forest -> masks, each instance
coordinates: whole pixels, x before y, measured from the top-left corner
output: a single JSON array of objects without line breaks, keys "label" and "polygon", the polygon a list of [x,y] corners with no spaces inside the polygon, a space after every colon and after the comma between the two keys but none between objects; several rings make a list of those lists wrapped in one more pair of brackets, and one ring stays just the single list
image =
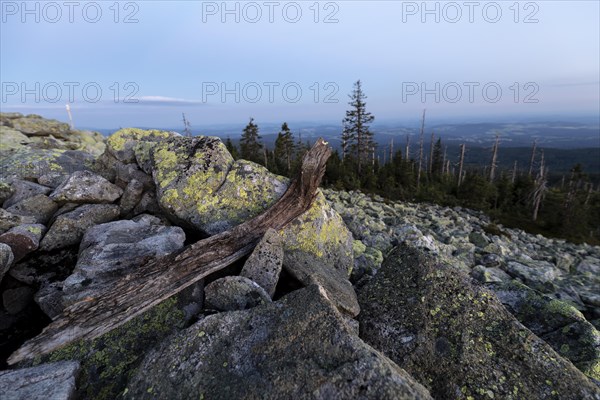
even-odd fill
[{"label": "forest", "polygon": [[[425,132],[426,113],[424,109],[418,143],[411,143],[409,137],[403,145],[392,142],[384,146],[385,151],[376,153],[377,148],[382,149],[374,140],[370,126],[375,117],[366,110],[366,96],[362,89],[361,82],[357,81],[350,96],[349,107],[342,122],[341,151],[336,150],[328,162],[323,185],[339,190],[355,190],[380,195],[387,199],[417,202],[427,202],[452,207],[459,206],[486,212],[498,224],[546,236],[565,239],[577,243],[600,245],[600,193],[580,164],[574,163],[569,172],[560,179],[550,179],[546,161],[545,149],[541,148],[533,141],[528,165],[520,166],[515,162],[511,168],[498,167],[498,154],[501,150],[498,136],[490,153],[488,165],[473,166],[463,163],[467,144],[460,145],[459,163],[451,162],[442,138]],[[228,137],[225,144],[234,157],[251,160],[268,168],[271,172],[288,177],[293,176],[304,154],[309,148],[309,143],[303,143],[284,121],[273,147],[269,148],[262,142],[258,126],[251,117],[237,146]],[[411,151],[415,144],[419,150]]]}]

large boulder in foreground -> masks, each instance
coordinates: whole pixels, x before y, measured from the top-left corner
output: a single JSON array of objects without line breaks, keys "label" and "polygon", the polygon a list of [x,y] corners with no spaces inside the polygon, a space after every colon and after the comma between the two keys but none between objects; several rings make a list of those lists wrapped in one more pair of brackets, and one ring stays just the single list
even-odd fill
[{"label": "large boulder in foreground", "polygon": [[123,325],[93,340],[79,340],[42,357],[37,357],[32,363],[64,361],[62,360],[76,360],[80,362],[81,367],[79,376],[77,380],[77,399],[108,400],[117,399],[123,391],[128,380],[133,374],[137,365],[142,361],[146,352],[177,330],[183,328],[187,322],[183,309],[190,299],[190,290],[186,289],[179,294],[166,300],[144,313],[134,318]]},{"label": "large boulder in foreground", "polygon": [[0,397],[4,400],[68,400],[75,399],[76,387],[75,383],[79,370],[79,363],[64,361],[55,363],[45,364],[30,368],[8,371],[0,371]]},{"label": "large boulder in foreground", "polygon": [[453,267],[440,264],[433,257],[413,248],[401,246],[391,253],[376,276],[358,290],[358,296],[362,311],[359,317],[361,338],[385,354],[426,386],[435,398],[482,399],[494,398],[511,399],[536,399],[549,398],[572,399],[600,399],[600,389],[568,361],[564,359],[547,344],[522,325],[508,312],[491,292],[473,284],[464,274]]},{"label": "large boulder in foreground", "polygon": [[552,346],[554,350],[570,361],[588,376],[600,381],[600,334],[592,324],[586,320],[582,313],[569,303],[542,294],[517,281],[488,284],[508,310],[522,323],[534,333]]},{"label": "large boulder in foreground", "polygon": [[345,323],[342,317],[335,309],[322,289],[315,285],[286,295],[280,301],[259,306],[249,310],[223,313],[209,316],[182,332],[173,336],[148,355],[127,387],[124,397],[132,399],[160,398],[177,399],[203,398],[210,399],[374,399],[430,399],[428,392],[404,371],[384,356],[360,340]]}]

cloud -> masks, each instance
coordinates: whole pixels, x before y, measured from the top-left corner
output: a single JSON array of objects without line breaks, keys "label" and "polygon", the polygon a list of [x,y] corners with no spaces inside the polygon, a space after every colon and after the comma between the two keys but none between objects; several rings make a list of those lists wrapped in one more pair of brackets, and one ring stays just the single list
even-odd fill
[{"label": "cloud", "polygon": [[158,105],[163,106],[188,106],[203,105],[207,104],[197,100],[192,100],[162,96],[141,96],[137,99],[140,101],[134,104],[141,105],[150,105],[154,106]]}]

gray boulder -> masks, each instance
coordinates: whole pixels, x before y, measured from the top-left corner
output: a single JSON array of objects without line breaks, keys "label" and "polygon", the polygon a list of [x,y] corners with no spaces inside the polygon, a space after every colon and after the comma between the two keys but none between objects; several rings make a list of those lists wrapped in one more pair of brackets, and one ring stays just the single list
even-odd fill
[{"label": "gray boulder", "polygon": [[71,361],[65,361],[40,365],[35,367],[9,371],[0,371],[0,397],[4,400],[70,400],[75,399],[76,391],[76,381],[79,371],[79,363]]},{"label": "gray boulder", "polygon": [[473,285],[468,277],[453,267],[439,263],[435,258],[417,249],[401,246],[392,252],[383,264],[379,272],[357,291],[362,310],[359,317],[361,339],[383,352],[427,387],[435,398],[524,398],[600,399],[600,389],[568,361],[564,359],[547,344],[528,330],[507,311],[493,294],[481,287]]},{"label": "gray boulder", "polygon": [[61,314],[64,308],[63,301],[62,302],[63,294],[62,290],[63,284],[60,282],[54,282],[45,286],[35,293],[34,298],[35,301],[43,312],[52,319],[54,319]]},{"label": "gray boulder", "polygon": [[268,229],[260,242],[245,263],[240,275],[249,279],[259,284],[269,295],[272,298],[274,294],[282,267],[284,255],[281,238],[277,232],[272,229]]},{"label": "gray boulder", "polygon": [[65,296],[63,302],[67,305],[103,289],[148,260],[169,254],[183,247],[185,235],[182,229],[178,227],[166,226],[158,218],[147,215],[137,216],[134,220],[124,220],[111,222],[95,226],[87,230],[80,244],[78,261],[72,274],[64,282],[63,291]]},{"label": "gray boulder", "polygon": [[7,211],[17,215],[34,217],[36,223],[43,224],[47,223],[58,209],[58,205],[46,195],[42,194],[37,195],[24,199],[13,205],[7,208]]},{"label": "gray boulder", "polygon": [[115,219],[119,216],[120,210],[118,205],[108,204],[87,204],[79,207],[72,211],[62,214],[58,216],[41,242],[40,249],[46,251],[64,248],[69,246],[78,244],[81,240],[86,230],[92,226],[110,221]]},{"label": "gray boulder", "polygon": [[0,176],[9,179],[17,179],[38,180],[40,177],[51,174],[53,178],[43,183],[53,182],[48,185],[53,187],[75,171],[89,169],[93,162],[94,158],[91,154],[83,151],[48,149],[39,149],[27,147],[6,151],[4,151],[0,148]]},{"label": "gray boulder", "polygon": [[43,118],[31,115],[20,118],[12,119],[11,124],[13,128],[29,136],[45,136],[52,135],[56,137],[63,137],[68,134],[70,128],[68,124],[60,122],[56,120],[43,119]]},{"label": "gray boulder", "polygon": [[12,196],[5,201],[3,205],[4,208],[7,208],[25,199],[41,194],[45,195],[51,192],[51,188],[32,182],[28,181],[15,179],[12,183],[13,192]]},{"label": "gray boulder", "polygon": [[556,351],[570,361],[588,376],[600,381],[600,334],[592,324],[588,322],[582,314],[569,303],[542,294],[516,281],[502,283],[496,283],[489,285],[503,304],[520,322],[545,341]]},{"label": "gray boulder", "polygon": [[232,311],[248,309],[266,303],[271,302],[271,298],[267,292],[259,285],[255,282],[245,277],[239,276],[229,276],[215,280],[204,288],[205,298],[205,307],[215,309],[221,311]]},{"label": "gray boulder", "polygon": [[123,194],[123,190],[110,182],[104,178],[89,171],[76,171],[62,184],[54,190],[54,192],[49,197],[60,203],[111,203],[118,199]]},{"label": "gray boulder", "polygon": [[0,208],[0,233],[6,232],[8,230],[17,226],[25,224],[32,224],[36,223],[36,218],[29,216],[25,216],[14,214],[9,212],[4,209]]},{"label": "gray boulder", "polygon": [[120,200],[121,214],[123,217],[129,214],[141,200],[143,194],[144,186],[141,182],[135,179],[131,179],[128,183],[124,190],[123,195]]},{"label": "gray boulder", "polygon": [[27,255],[39,248],[40,240],[46,230],[46,226],[39,224],[25,224],[13,228],[6,232],[0,235],[0,243],[4,243],[10,246],[13,254],[15,263],[19,261]]},{"label": "gray boulder", "polygon": [[335,310],[324,291],[315,285],[288,295],[278,301],[243,311],[222,313],[206,317],[186,330],[170,338],[147,356],[125,391],[125,399],[153,398],[186,399],[190,398],[251,399],[430,399],[429,395],[423,387],[383,355],[360,340],[345,323],[341,315]]}]

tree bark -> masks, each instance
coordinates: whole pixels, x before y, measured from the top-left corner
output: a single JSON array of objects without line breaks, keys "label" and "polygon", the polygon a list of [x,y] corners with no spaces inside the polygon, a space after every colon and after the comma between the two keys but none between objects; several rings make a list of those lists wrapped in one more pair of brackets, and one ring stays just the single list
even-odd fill
[{"label": "tree bark", "polygon": [[94,339],[124,324],[130,320],[203,278],[227,266],[251,252],[268,228],[280,229],[309,209],[315,197],[325,169],[331,150],[323,139],[319,139],[310,151],[304,156],[300,170],[284,194],[272,207],[253,219],[237,226],[230,230],[199,241],[174,254],[150,261],[123,278],[112,287],[92,298],[87,298],[70,306],[38,336],[28,341],[8,359],[8,364],[14,364],[22,360],[47,353],[80,339]]}]

